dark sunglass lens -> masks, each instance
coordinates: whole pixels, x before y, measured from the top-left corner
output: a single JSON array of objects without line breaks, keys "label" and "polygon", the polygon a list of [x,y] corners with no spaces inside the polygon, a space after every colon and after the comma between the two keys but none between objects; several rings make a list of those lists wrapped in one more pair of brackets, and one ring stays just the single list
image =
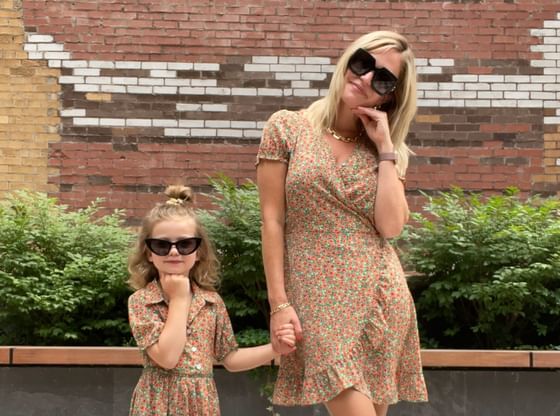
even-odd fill
[{"label": "dark sunglass lens", "polygon": [[199,238],[189,238],[187,239],[181,240],[176,243],[176,245],[178,252],[182,255],[187,255],[193,253],[199,247],[201,239]]},{"label": "dark sunglass lens", "polygon": [[365,74],[375,68],[375,61],[373,57],[367,52],[359,48],[351,57],[348,65],[351,71],[355,74],[360,76]]},{"label": "dark sunglass lens", "polygon": [[172,245],[169,241],[157,239],[147,239],[146,243],[151,251],[160,256],[164,256],[168,254],[170,250]]},{"label": "dark sunglass lens", "polygon": [[379,94],[384,95],[394,90],[397,81],[392,74],[385,70],[380,70],[375,73],[374,79],[373,77],[372,81],[372,85],[373,89],[377,91]]}]

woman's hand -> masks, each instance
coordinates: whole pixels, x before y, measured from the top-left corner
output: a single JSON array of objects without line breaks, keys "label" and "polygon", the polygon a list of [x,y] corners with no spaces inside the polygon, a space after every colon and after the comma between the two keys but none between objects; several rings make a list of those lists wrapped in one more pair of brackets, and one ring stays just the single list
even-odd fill
[{"label": "woman's hand", "polygon": [[188,276],[183,275],[179,274],[170,274],[160,273],[160,280],[161,286],[165,295],[167,296],[169,301],[176,299],[185,299],[189,298],[191,290],[190,280]]},{"label": "woman's hand", "polygon": [[374,108],[373,108],[359,106],[353,109],[353,113],[359,117],[369,138],[376,146],[378,153],[393,152],[394,148],[393,144],[391,140],[389,123],[388,122],[387,113]]},{"label": "woman's hand", "polygon": [[[302,339],[302,331],[299,319],[293,307],[289,307],[272,314],[270,322],[270,336],[272,345],[275,352],[284,355],[291,353],[295,350],[295,342],[296,342]],[[290,327],[293,327],[293,337],[290,333]]]}]

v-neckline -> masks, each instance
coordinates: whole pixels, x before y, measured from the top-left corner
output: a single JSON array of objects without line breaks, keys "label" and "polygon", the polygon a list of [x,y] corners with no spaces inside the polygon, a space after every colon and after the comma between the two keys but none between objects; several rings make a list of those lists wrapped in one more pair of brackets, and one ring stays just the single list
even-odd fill
[{"label": "v-neckline", "polygon": [[349,161],[353,158],[356,153],[358,148],[360,145],[361,140],[356,141],[352,149],[348,155],[342,160],[338,162],[333,147],[330,142],[325,136],[326,135],[322,132],[317,136],[322,145],[321,147],[325,148],[326,154],[328,152],[329,158],[336,169],[339,169],[347,165]]}]

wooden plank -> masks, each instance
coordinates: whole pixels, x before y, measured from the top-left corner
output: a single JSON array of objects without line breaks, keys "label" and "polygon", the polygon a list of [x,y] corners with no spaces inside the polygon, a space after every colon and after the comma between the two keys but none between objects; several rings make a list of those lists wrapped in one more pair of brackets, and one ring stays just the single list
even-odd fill
[{"label": "wooden plank", "polygon": [[421,351],[423,367],[448,367],[497,368],[530,368],[531,358],[529,351],[493,350],[432,350],[426,349]]},{"label": "wooden plank", "polygon": [[134,347],[14,347],[13,356],[13,365],[142,365],[142,357],[138,348]]},{"label": "wooden plank", "polygon": [[0,365],[9,365],[10,363],[10,350],[13,348],[11,347],[0,346]]},{"label": "wooden plank", "polygon": [[560,351],[532,351],[533,363],[533,368],[560,368]]}]

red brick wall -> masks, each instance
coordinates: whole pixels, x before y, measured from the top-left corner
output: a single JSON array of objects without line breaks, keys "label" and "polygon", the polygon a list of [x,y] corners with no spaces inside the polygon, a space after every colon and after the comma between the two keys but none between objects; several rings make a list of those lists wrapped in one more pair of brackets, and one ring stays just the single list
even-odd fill
[{"label": "red brick wall", "polygon": [[478,191],[495,192],[513,184],[526,192],[560,192],[560,90],[559,85],[560,5],[556,0],[481,1],[318,1],[266,0],[250,6],[246,2],[212,1],[204,6],[187,6],[185,1],[143,2],[128,0],[84,2],[65,0],[23,0],[23,16],[29,59],[60,72],[61,141],[50,143],[49,165],[54,173],[49,180],[62,202],[78,208],[98,196],[105,197],[109,206],[127,209],[130,217],[141,217],[167,183],[187,182],[199,190],[207,190],[208,176],[222,171],[240,182],[254,177],[254,159],[263,122],[278,108],[302,108],[325,92],[334,60],[351,40],[370,30],[393,29],[407,35],[417,55],[419,74],[419,112],[408,140],[416,154],[407,173],[410,202],[416,210],[421,203],[418,190],[430,192],[455,185]]}]

